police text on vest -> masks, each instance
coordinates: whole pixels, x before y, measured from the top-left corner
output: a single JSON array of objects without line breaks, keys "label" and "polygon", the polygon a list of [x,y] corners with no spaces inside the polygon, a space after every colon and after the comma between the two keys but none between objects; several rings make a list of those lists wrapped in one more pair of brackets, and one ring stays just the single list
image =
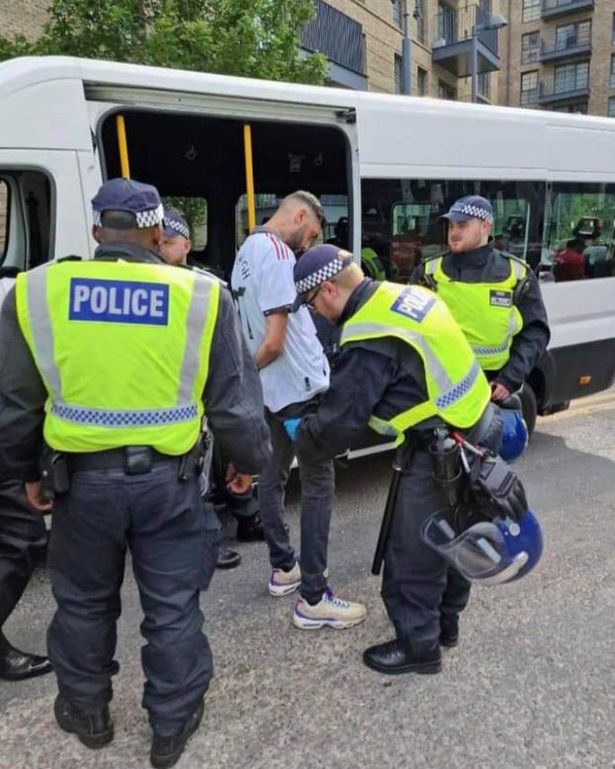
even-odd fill
[{"label": "police text on vest", "polygon": [[169,301],[169,285],[151,282],[81,278],[71,278],[70,295],[69,320],[98,321],[118,323],[129,323],[159,325],[168,325]]}]

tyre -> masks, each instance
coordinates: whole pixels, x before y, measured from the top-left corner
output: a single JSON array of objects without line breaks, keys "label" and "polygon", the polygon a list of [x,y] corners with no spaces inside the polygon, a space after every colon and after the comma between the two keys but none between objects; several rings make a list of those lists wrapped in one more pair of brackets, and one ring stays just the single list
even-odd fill
[{"label": "tyre", "polygon": [[535,427],[537,415],[537,403],[535,393],[527,381],[523,385],[520,395],[522,404],[522,409],[523,417],[527,427],[529,437],[531,437]]}]

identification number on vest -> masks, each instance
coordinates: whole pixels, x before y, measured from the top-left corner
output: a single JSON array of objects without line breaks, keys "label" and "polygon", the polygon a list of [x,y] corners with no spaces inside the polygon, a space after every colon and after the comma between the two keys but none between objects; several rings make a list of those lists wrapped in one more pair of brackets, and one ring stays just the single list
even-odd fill
[{"label": "identification number on vest", "polygon": [[494,290],[490,290],[490,297],[489,301],[491,306],[508,308],[512,307],[513,295],[511,291],[492,289]]},{"label": "identification number on vest", "polygon": [[435,297],[427,293],[409,288],[408,288],[397,298],[391,308],[392,311],[406,316],[419,323],[422,322],[428,312],[436,301]]},{"label": "identification number on vest", "polygon": [[78,278],[72,278],[70,286],[69,320],[160,325],[168,325],[169,303],[169,285],[136,281]]}]

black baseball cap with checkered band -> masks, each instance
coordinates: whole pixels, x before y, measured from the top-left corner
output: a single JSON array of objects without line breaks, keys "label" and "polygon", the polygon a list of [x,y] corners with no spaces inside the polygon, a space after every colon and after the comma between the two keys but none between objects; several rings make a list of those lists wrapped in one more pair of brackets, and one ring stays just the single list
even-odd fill
[{"label": "black baseball cap with checkered band", "polygon": [[322,244],[310,248],[302,255],[295,265],[293,274],[297,296],[292,307],[292,312],[296,312],[306,301],[309,292],[326,281],[330,280],[352,262],[352,255],[332,244]]},{"label": "black baseball cap with checkered band", "polygon": [[155,226],[163,221],[164,211],[161,199],[158,190],[154,186],[129,179],[121,178],[114,178],[104,183],[99,189],[92,201],[93,217],[94,225],[105,227],[104,214],[108,211],[119,211],[132,214],[134,218],[134,226],[139,229],[143,229]]},{"label": "black baseball cap with checkered band", "polygon": [[489,201],[484,197],[477,195],[470,195],[458,199],[451,207],[448,212],[439,218],[446,219],[453,222],[461,222],[468,221],[474,218],[485,221],[493,222],[493,209]]}]

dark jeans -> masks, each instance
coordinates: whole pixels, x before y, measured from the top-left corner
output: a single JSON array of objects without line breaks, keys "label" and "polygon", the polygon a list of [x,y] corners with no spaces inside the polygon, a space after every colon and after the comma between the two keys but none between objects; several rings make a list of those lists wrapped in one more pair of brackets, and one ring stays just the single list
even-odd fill
[{"label": "dark jeans", "polygon": [[42,514],[28,505],[23,482],[16,481],[0,481],[0,629],[16,606],[29,580],[36,563],[42,557],[47,541],[46,528]]},{"label": "dark jeans", "polygon": [[[430,647],[437,643],[440,632],[440,616],[457,616],[465,607],[469,599],[470,584],[431,548],[424,543],[420,534],[421,527],[426,518],[434,512],[445,507],[446,503],[441,487],[434,481],[432,474],[432,460],[426,448],[417,448],[402,475],[384,560],[382,595],[389,616],[395,627],[398,639],[414,648]],[[500,445],[501,421],[498,409],[489,404],[488,408],[492,417],[487,423],[487,429],[482,435],[476,436],[469,432],[470,440],[480,440],[481,445],[493,449]]]},{"label": "dark jeans", "polygon": [[197,480],[179,481],[177,459],[154,463],[151,472],[141,475],[125,475],[122,469],[82,471],[72,475],[70,491],[56,499],[48,565],[54,595],[58,606],[48,633],[48,650],[61,692],[86,712],[110,701],[112,696],[111,677],[120,667],[114,659],[116,644],[116,622],[121,613],[120,592],[124,574],[126,552],[129,548],[144,616],[140,629],[147,643],[142,649],[142,664],[146,679],[143,698],[154,731],[165,736],[179,733],[207,690],[213,673],[212,654],[206,637],[201,631],[203,616],[199,607],[199,592],[207,587],[216,564],[219,539],[218,522],[211,508],[202,504]]},{"label": "dark jeans", "polygon": [[[327,580],[324,574],[327,567],[327,552],[334,491],[334,470],[332,460],[317,461],[297,455],[301,487],[301,539],[300,562],[302,576],[301,595],[312,603],[320,599],[327,586]],[[260,475],[259,488],[260,513],[267,543],[269,548],[271,565],[275,568],[290,569],[297,560],[284,524],[284,510],[285,488],[296,448],[283,427],[283,419],[304,415],[314,408],[313,401],[303,404],[294,404],[275,414],[266,409],[266,419],[270,430],[273,453],[269,463]]]}]

